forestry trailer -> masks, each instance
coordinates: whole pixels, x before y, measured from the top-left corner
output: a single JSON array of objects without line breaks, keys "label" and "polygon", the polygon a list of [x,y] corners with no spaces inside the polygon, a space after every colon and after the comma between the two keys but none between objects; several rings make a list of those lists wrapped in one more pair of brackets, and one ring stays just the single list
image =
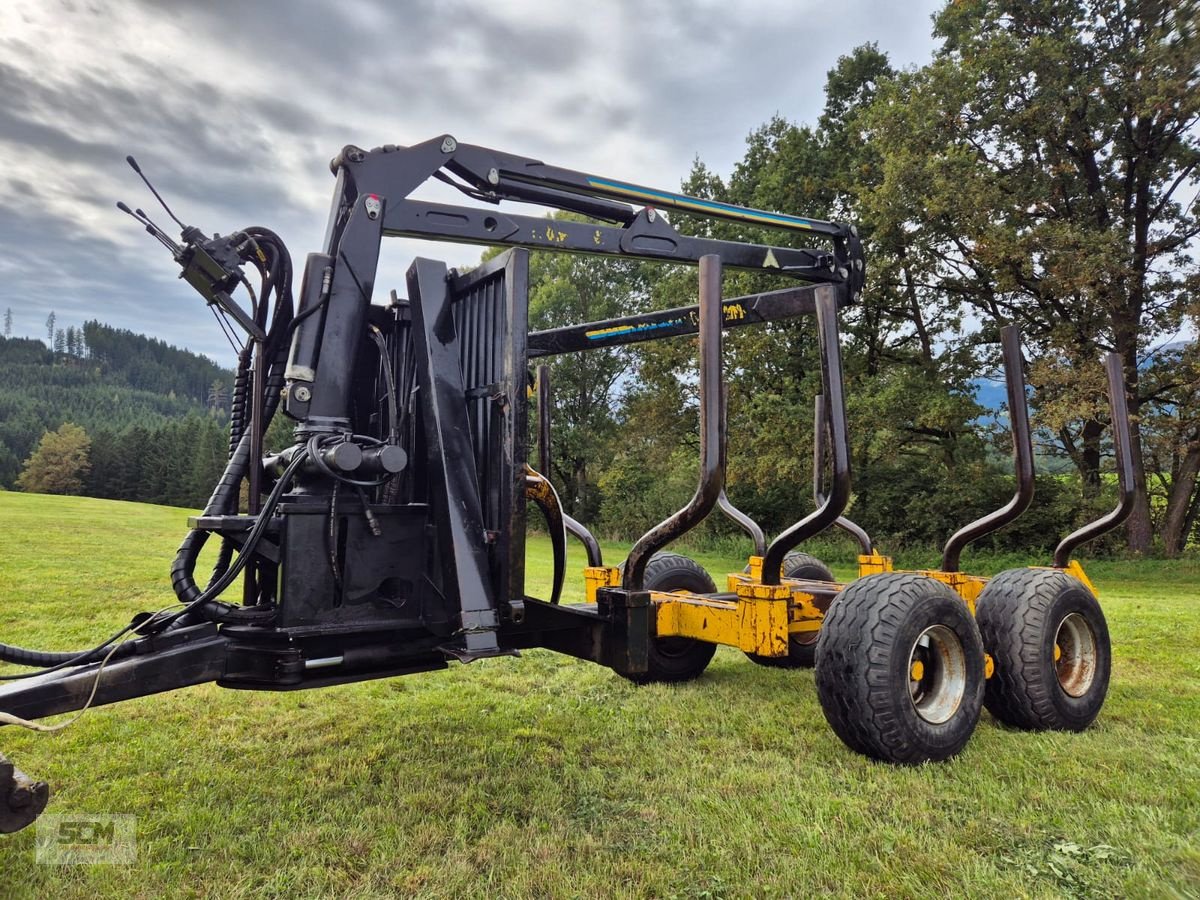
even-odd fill
[{"label": "forestry trailer", "polygon": [[[1111,650],[1103,613],[1071,549],[1123,521],[1132,495],[1124,386],[1115,359],[1108,366],[1122,499],[1118,510],[1063,540],[1051,566],[1011,570],[988,580],[958,571],[961,547],[1018,516],[1032,497],[1033,469],[1017,333],[1003,334],[1019,491],[1007,507],[957,532],[938,571],[896,572],[861,530],[843,517],[852,488],[836,313],[860,299],[866,277],[862,248],[854,226],[730,205],[556,167],[441,136],[412,146],[345,147],[330,164],[336,181],[324,247],[308,256],[294,303],[291,259],[279,236],[260,226],[212,236],[184,224],[177,241],[140,211],[118,204],[169,250],[189,283],[245,338],[233,394],[229,464],[170,566],[175,605],[143,614],[91,649],[49,653],[0,643],[0,660],[34,670],[2,676],[0,723],[38,728],[41,718],[208,682],[243,690],[298,690],[411,674],[540,646],[596,663],[638,683],[695,679],[721,644],[741,649],[762,665],[815,666],[819,699],[832,728],[853,750],[896,764],[945,759],[963,749],[985,703],[998,719],[1022,728],[1084,729],[1097,716],[1107,691]],[[548,474],[549,383],[538,377],[541,471],[527,462],[531,360],[683,335],[698,335],[700,481],[691,502],[640,537],[620,566],[605,566],[595,537],[564,512]],[[815,317],[824,390],[817,406],[816,509],[771,540],[726,498],[722,330],[800,316]],[[529,251],[571,252],[698,266],[698,304],[533,333],[527,327]],[[398,236],[510,248],[468,273],[419,257],[407,272],[407,297],[372,305],[382,238]],[[755,544],[747,565],[720,590],[700,566],[665,549],[718,508],[741,524]],[[14,831],[37,819],[49,791],[0,757],[0,831]],[[796,546],[836,524],[861,541],[860,577],[845,585]],[[554,549],[553,589],[542,599],[525,590],[526,506],[530,500],[543,514]],[[789,239],[773,245],[688,236],[669,223],[664,210],[773,229]],[[561,603],[568,531],[585,543],[587,603]],[[774,273],[787,286],[747,296],[723,297],[723,268]],[[413,191],[433,177],[482,204],[464,206],[412,199]],[[277,412],[294,421],[294,444],[265,454],[263,436]],[[214,569],[205,583],[195,573],[199,553],[209,540],[220,542]],[[571,211],[576,219],[552,219],[509,211],[512,202]]]}]

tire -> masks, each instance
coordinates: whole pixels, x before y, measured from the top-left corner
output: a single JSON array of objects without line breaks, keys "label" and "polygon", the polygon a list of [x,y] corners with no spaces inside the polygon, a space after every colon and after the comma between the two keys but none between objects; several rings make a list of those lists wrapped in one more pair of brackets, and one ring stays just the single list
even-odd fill
[{"label": "tire", "polygon": [[1083,730],[1097,718],[1107,694],[1111,667],[1111,643],[1106,621],[1097,599],[1081,581],[1060,570],[1023,568],[1004,571],[989,581],[976,601],[976,614],[985,649],[993,658],[996,672],[986,685],[985,706],[1003,724],[1030,730]]},{"label": "tire", "polygon": [[931,578],[908,573],[886,573],[867,576],[850,584],[833,600],[818,636],[815,684],[824,715],[836,734],[853,750],[889,763],[911,764],[948,759],[963,749],[977,725],[981,710],[985,679],[983,647],[978,628],[967,607],[950,588]]},{"label": "tire", "polygon": [[[752,662],[765,667],[792,669],[799,668],[810,668],[814,666],[817,640],[819,635],[819,631],[794,634],[790,636],[788,655],[781,657],[771,657],[750,653],[745,654]],[[827,565],[814,556],[794,550],[786,555],[782,567],[782,577],[835,582],[835,577]]]},{"label": "tire", "polygon": [[[648,672],[623,676],[638,684],[685,682],[700,677],[716,653],[716,645],[695,639],[682,637],[652,638],[649,649]],[[644,582],[645,589],[665,592],[683,590],[693,593],[717,593],[717,588],[708,572],[696,562],[680,554],[666,552],[655,554],[647,565]]]}]

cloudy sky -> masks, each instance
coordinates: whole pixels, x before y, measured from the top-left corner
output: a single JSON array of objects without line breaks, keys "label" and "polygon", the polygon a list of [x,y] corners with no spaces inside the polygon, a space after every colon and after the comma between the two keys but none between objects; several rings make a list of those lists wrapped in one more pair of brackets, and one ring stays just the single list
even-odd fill
[{"label": "cloudy sky", "polygon": [[[305,253],[319,249],[333,186],[327,162],[343,145],[411,144],[448,131],[459,139],[589,172],[675,189],[697,156],[723,175],[741,158],[746,134],[775,114],[812,123],[821,110],[824,76],[840,54],[875,40],[898,66],[924,63],[933,49],[929,22],[937,0],[752,0],[566,2],[390,0],[190,2],[143,0],[5,0],[0,6],[0,310],[12,308],[15,333],[45,338],[45,318],[52,309],[63,326],[91,318],[146,333],[230,363],[232,353],[199,296],[179,280],[170,255],[113,206],[121,198],[168,222],[123,159],[131,153],[184,221],[222,234],[251,224],[272,227],[288,242],[299,274]],[[460,263],[478,260],[478,248],[387,241],[377,289],[402,285],[402,274],[416,252]]]}]

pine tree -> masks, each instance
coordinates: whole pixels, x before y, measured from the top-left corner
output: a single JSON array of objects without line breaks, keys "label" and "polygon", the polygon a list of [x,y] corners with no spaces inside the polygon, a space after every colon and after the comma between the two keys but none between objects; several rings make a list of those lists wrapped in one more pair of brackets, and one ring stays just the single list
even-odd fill
[{"label": "pine tree", "polygon": [[51,311],[46,320],[47,336],[47,343],[48,347],[53,348],[55,331],[56,315],[54,311]]},{"label": "pine tree", "polygon": [[67,349],[65,333],[62,329],[57,329],[54,335],[53,350],[58,354],[65,354]]},{"label": "pine tree", "polygon": [[4,319],[4,334],[5,338],[11,338],[12,334],[13,317],[11,308],[7,308]]}]

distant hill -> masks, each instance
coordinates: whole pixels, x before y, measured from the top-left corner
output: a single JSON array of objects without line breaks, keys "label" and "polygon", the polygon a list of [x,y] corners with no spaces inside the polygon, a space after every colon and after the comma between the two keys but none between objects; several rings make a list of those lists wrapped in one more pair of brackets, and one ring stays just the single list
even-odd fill
[{"label": "distant hill", "polygon": [[56,340],[57,350],[49,348],[42,341],[25,338],[0,338],[0,487],[11,487],[21,465],[46,430],[54,430],[66,421],[80,425],[94,437],[101,433],[118,434],[136,428],[153,431],[191,416],[226,422],[233,374],[208,358],[132,332],[89,321],[65,342]]}]

